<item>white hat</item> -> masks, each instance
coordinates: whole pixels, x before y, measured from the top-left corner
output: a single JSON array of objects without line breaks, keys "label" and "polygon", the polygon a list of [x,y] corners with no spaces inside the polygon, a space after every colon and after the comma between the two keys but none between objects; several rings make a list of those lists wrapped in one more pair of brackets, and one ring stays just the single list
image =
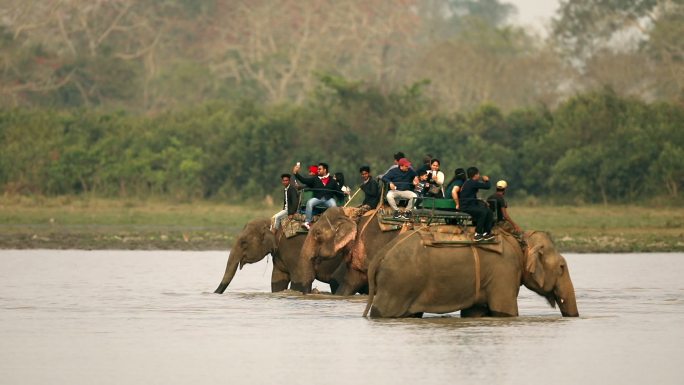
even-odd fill
[{"label": "white hat", "polygon": [[506,189],[507,187],[507,182],[504,180],[499,180],[496,184],[496,188],[499,189]]}]

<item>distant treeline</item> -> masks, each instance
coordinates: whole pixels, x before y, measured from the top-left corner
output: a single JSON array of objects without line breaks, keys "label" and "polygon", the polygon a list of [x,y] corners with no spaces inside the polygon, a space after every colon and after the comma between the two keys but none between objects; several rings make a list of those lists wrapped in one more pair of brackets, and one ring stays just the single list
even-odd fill
[{"label": "distant treeline", "polygon": [[306,102],[298,104],[265,105],[254,102],[214,102],[154,116],[146,116],[90,110],[3,109],[0,113],[0,185],[4,194],[90,194],[106,197],[168,197],[174,199],[260,200],[277,190],[281,172],[289,172],[297,160],[306,165],[327,161],[333,171],[344,171],[349,186],[357,186],[359,166],[369,164],[376,175],[392,164],[392,154],[401,150],[417,165],[427,153],[439,159],[448,180],[456,168],[474,165],[494,179],[507,179],[513,197],[539,197],[567,203],[592,202],[634,202],[676,198],[684,183],[684,106],[671,103],[649,104],[639,100],[619,97],[609,89],[578,95],[562,103],[554,111],[541,107],[504,112],[495,105],[484,105],[469,113],[444,112],[422,93],[422,82],[390,94],[364,83],[355,83],[338,77],[323,76],[321,84]]}]

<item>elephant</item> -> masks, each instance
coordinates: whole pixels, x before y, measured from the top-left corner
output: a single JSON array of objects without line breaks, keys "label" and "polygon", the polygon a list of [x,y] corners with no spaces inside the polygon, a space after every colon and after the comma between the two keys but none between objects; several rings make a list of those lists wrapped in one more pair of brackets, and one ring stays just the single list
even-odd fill
[{"label": "elephant", "polygon": [[563,317],[579,317],[573,284],[565,258],[558,252],[548,234],[543,232],[526,232],[523,237],[526,247],[522,246],[514,236],[499,230],[498,237],[501,243],[499,252],[488,248],[484,245],[471,244],[460,247],[433,247],[424,245],[419,233],[420,229],[403,234],[385,247],[369,268],[369,296],[363,316],[380,317],[422,317],[423,313],[447,313],[461,310],[461,317],[494,316],[518,316],[517,296],[521,285],[546,298],[553,308],[557,303]]},{"label": "elephant", "polygon": [[342,257],[328,259],[318,264],[315,268],[301,265],[299,257],[306,235],[299,234],[291,238],[284,237],[282,231],[275,234],[270,230],[270,219],[255,219],[246,224],[231,248],[225,272],[220,284],[214,292],[222,295],[234,277],[238,268],[242,268],[246,264],[259,262],[269,254],[273,256],[273,268],[271,280],[271,291],[276,292],[290,289],[305,292],[310,292],[313,279],[309,280],[309,274],[313,274],[313,278],[328,283],[331,279],[333,273],[342,262]]},{"label": "elephant", "polygon": [[311,227],[302,248],[301,256],[303,260],[324,261],[334,258],[343,258],[346,263],[342,263],[333,274],[330,283],[332,292],[337,295],[351,295],[367,292],[367,275],[368,263],[380,249],[399,234],[398,227],[390,231],[383,231],[377,219],[377,211],[372,211],[361,217],[358,223],[345,214],[344,207],[328,208]]}]

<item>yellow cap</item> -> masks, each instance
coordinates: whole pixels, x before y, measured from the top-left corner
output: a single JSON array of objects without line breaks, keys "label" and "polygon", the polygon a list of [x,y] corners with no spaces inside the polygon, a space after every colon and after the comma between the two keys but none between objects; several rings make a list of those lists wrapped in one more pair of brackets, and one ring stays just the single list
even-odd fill
[{"label": "yellow cap", "polygon": [[506,189],[507,187],[507,182],[504,180],[499,180],[496,184],[496,188],[499,189]]}]

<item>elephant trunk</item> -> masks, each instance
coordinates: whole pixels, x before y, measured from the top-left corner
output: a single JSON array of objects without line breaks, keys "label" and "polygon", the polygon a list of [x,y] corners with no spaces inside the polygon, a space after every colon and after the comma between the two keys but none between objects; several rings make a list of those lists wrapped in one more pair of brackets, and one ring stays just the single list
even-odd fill
[{"label": "elephant trunk", "polygon": [[238,268],[240,264],[240,260],[239,256],[242,253],[231,251],[228,260],[225,272],[221,282],[214,292],[214,293],[223,294],[226,289],[234,277]]},{"label": "elephant trunk", "polygon": [[579,315],[573,283],[567,273],[567,278],[560,283],[554,291],[556,297],[556,301],[563,317],[578,317]]},{"label": "elephant trunk", "polygon": [[301,291],[303,294],[307,294],[311,293],[313,281],[315,280],[315,269],[314,265],[318,262],[314,259],[315,260],[301,260],[301,265],[293,271],[291,273],[291,282],[290,286],[291,290]]},{"label": "elephant trunk", "polygon": [[558,296],[557,302],[560,310],[563,317],[578,317],[579,315],[574,290],[570,282],[570,290]]}]

